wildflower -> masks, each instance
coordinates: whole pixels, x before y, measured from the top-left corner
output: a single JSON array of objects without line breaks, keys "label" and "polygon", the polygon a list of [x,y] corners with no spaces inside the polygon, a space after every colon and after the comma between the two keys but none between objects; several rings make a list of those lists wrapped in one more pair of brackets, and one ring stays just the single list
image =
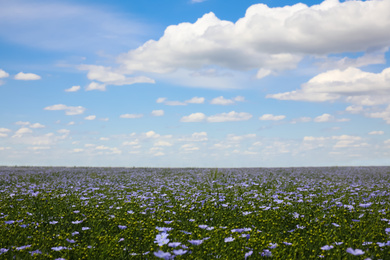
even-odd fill
[{"label": "wildflower", "polygon": [[72,224],[79,224],[83,222],[83,220],[79,220],[81,221],[72,221]]},{"label": "wildflower", "polygon": [[182,255],[186,253],[187,251],[188,250],[179,249],[177,250],[173,250],[173,253],[176,255]]},{"label": "wildflower", "polygon": [[68,239],[67,237],[66,241],[70,243],[75,243],[76,241],[72,239]]},{"label": "wildflower", "polygon": [[270,247],[269,245],[269,248],[272,249],[276,248],[278,244],[276,243],[269,243]]},{"label": "wildflower", "polygon": [[166,237],[170,234],[163,232],[165,233],[162,233],[157,235],[155,240],[154,243],[158,243],[159,246],[162,246],[168,243],[169,241],[170,240]]},{"label": "wildflower", "polygon": [[272,252],[270,250],[266,249],[265,248],[261,254],[261,256],[270,257],[272,256]]},{"label": "wildflower", "polygon": [[124,238],[120,238],[118,242],[118,243],[124,241]]},{"label": "wildflower", "polygon": [[51,249],[55,251],[60,251],[65,249],[69,249],[66,247],[61,246],[57,247],[52,247]]},{"label": "wildflower", "polygon": [[332,223],[332,225],[334,225],[336,227],[340,227],[340,225],[336,223]]},{"label": "wildflower", "polygon": [[209,231],[214,229],[214,227],[207,227],[206,230],[210,230]]},{"label": "wildflower", "polygon": [[253,251],[252,250],[246,253],[245,254],[245,259],[253,254]]},{"label": "wildflower", "polygon": [[27,248],[31,247],[31,245],[25,245],[27,246],[16,247],[16,250],[23,250]]},{"label": "wildflower", "polygon": [[348,248],[346,251],[346,252],[351,254],[354,255],[363,255],[365,252],[360,249],[355,249],[355,250],[351,248]]},{"label": "wildflower", "polygon": [[367,208],[371,206],[373,204],[371,203],[362,204],[364,203],[358,205],[361,207],[366,208]]},{"label": "wildflower", "polygon": [[124,230],[122,229],[126,229],[128,227],[124,225],[118,225],[118,228]]},{"label": "wildflower", "polygon": [[204,229],[205,229],[209,226],[205,225],[200,225],[197,227]]},{"label": "wildflower", "polygon": [[165,224],[169,224],[173,222],[174,221],[164,221]]},{"label": "wildflower", "polygon": [[53,225],[58,223],[58,221],[52,221],[50,222],[49,223],[49,224],[53,224]]},{"label": "wildflower", "polygon": [[287,242],[283,242],[283,244],[288,245],[292,245],[292,243]]},{"label": "wildflower", "polygon": [[244,217],[245,216],[251,214],[253,212],[243,212]]},{"label": "wildflower", "polygon": [[91,229],[88,227],[82,227],[82,229],[83,231]]},{"label": "wildflower", "polygon": [[331,246],[333,245],[326,245],[320,248],[323,250],[329,250],[335,247]]},{"label": "wildflower", "polygon": [[0,251],[0,255],[9,251],[9,249],[3,248],[1,248]]},{"label": "wildflower", "polygon": [[168,252],[164,252],[160,250],[161,251],[155,252],[154,251],[154,255],[159,258],[169,259],[171,258],[171,254]]},{"label": "wildflower", "polygon": [[199,245],[203,243],[203,240],[188,240],[188,242],[194,245]]},{"label": "wildflower", "polygon": [[32,255],[30,256],[32,256],[36,254],[42,254],[42,252],[41,251],[37,249],[38,250],[28,252]]},{"label": "wildflower", "polygon": [[341,245],[345,242],[335,242],[333,243],[337,245]]},{"label": "wildflower", "polygon": [[72,236],[77,235],[80,233],[78,231],[74,231],[76,232],[71,233]]},{"label": "wildflower", "polygon": [[176,247],[182,244],[179,242],[172,242],[167,245],[170,247]]},{"label": "wildflower", "polygon": [[76,214],[81,212],[78,210],[75,211],[73,211],[73,213],[77,213]]},{"label": "wildflower", "polygon": [[227,242],[231,242],[235,240],[233,237],[227,237],[229,238],[225,238],[224,240],[225,244]]},{"label": "wildflower", "polygon": [[130,210],[126,212],[129,214],[134,214],[134,211]]},{"label": "wildflower", "polygon": [[174,229],[170,227],[157,227],[155,228],[161,232],[168,232]]},{"label": "wildflower", "polygon": [[183,232],[185,234],[190,234],[188,235],[192,234],[192,232],[188,232],[188,231],[181,230],[181,232]]},{"label": "wildflower", "polygon": [[385,231],[386,233],[390,233],[390,228],[386,228]]},{"label": "wildflower", "polygon": [[11,220],[9,221],[5,221],[5,224],[12,224],[16,221]]}]

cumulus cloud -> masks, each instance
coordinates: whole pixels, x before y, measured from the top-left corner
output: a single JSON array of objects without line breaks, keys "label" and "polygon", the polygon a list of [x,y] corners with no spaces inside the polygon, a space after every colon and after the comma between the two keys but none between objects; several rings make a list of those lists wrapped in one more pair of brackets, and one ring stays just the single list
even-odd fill
[{"label": "cumulus cloud", "polygon": [[383,135],[384,133],[384,131],[372,131],[367,134],[371,135]]},{"label": "cumulus cloud", "polygon": [[181,146],[180,149],[187,152],[195,151],[199,150],[199,147],[195,146],[197,145],[191,144],[185,144]]},{"label": "cumulus cloud", "polygon": [[[114,71],[111,67],[107,67],[94,65],[82,65],[78,66],[78,70],[88,70],[87,78],[93,81],[88,86],[85,90],[96,90],[105,91],[107,85],[117,85],[115,86],[129,85],[137,83],[155,83],[155,81],[149,78],[144,76],[130,77],[125,76],[125,73],[118,71]],[[97,84],[95,81],[101,82]]]},{"label": "cumulus cloud", "polygon": [[207,132],[194,132],[191,136],[180,138],[179,141],[192,142],[197,142],[208,141],[208,137]]},{"label": "cumulus cloud", "polygon": [[11,130],[6,128],[0,128],[0,133],[11,132]]},{"label": "cumulus cloud", "polygon": [[12,137],[21,137],[26,134],[29,134],[33,132],[30,128],[25,127],[21,127],[23,128],[18,129]]},{"label": "cumulus cloud", "polygon": [[188,104],[203,104],[205,99],[202,97],[194,97],[190,99],[183,102],[181,101],[170,101],[166,99],[168,98],[162,97],[161,97],[156,100],[156,103],[163,103],[164,105],[175,106],[185,106]]},{"label": "cumulus cloud", "polygon": [[164,110],[154,110],[151,112],[152,116],[163,116],[164,114]]},{"label": "cumulus cloud", "polygon": [[355,148],[368,146],[368,144],[364,142],[361,141],[363,141],[362,137],[358,136],[344,135],[339,135],[341,136],[321,137],[305,136],[303,139],[305,145],[309,145],[322,146],[328,145],[330,141],[332,143],[330,143],[335,149],[340,148]]},{"label": "cumulus cloud", "polygon": [[235,104],[235,102],[241,102],[245,101],[245,98],[241,96],[238,96],[234,98],[230,99],[226,99],[222,96],[220,96],[215,98],[210,101],[210,104],[219,105],[228,105]]},{"label": "cumulus cloud", "polygon": [[28,126],[31,128],[45,128],[45,125],[43,125],[39,123],[35,123]]},{"label": "cumulus cloud", "polygon": [[171,143],[166,141],[161,140],[156,142],[155,141],[154,146],[158,147],[159,146],[172,146],[172,144]]},{"label": "cumulus cloud", "polygon": [[17,74],[14,77],[14,79],[19,80],[38,80],[42,78],[38,75],[33,73],[25,73],[21,72]]},{"label": "cumulus cloud", "polygon": [[212,65],[235,70],[248,70],[255,69],[259,70],[258,77],[263,77],[272,71],[294,68],[304,55],[324,55],[332,53],[356,52],[385,47],[390,44],[390,36],[387,31],[390,26],[390,19],[388,12],[390,5],[389,1],[347,1],[342,3],[334,0],[327,0],[320,4],[309,7],[301,3],[291,6],[272,8],[262,4],[255,4],[248,8],[244,17],[235,22],[221,20],[212,13],[205,14],[194,23],[183,23],[167,27],[162,37],[158,41],[150,40],[140,47],[119,56],[118,61],[130,72],[141,71],[145,72],[168,73],[181,68],[195,70]]},{"label": "cumulus cloud", "polygon": [[5,78],[9,76],[9,74],[3,70],[1,68],[0,70],[0,79],[3,78]]},{"label": "cumulus cloud", "polygon": [[265,114],[260,117],[259,116],[259,120],[267,121],[268,120],[273,121],[277,121],[282,120],[287,117],[284,115],[277,115],[269,114]]},{"label": "cumulus cloud", "polygon": [[206,115],[202,113],[193,113],[187,116],[183,116],[180,121],[183,122],[201,122],[205,120],[206,119]]},{"label": "cumulus cloud", "polygon": [[207,119],[208,122],[225,122],[240,121],[244,121],[248,120],[253,117],[252,116],[251,114],[244,112],[238,112],[232,111],[228,113],[215,114],[217,115],[209,116]]},{"label": "cumulus cloud", "polygon": [[96,119],[96,115],[90,115],[84,118],[86,120],[95,120]]},{"label": "cumulus cloud", "polygon": [[49,106],[44,108],[44,110],[52,110],[50,111],[59,110],[64,110],[66,115],[78,115],[84,113],[84,111],[87,109],[81,106],[73,107],[75,106],[68,106],[61,104],[57,104],[55,105]]},{"label": "cumulus cloud", "polygon": [[129,118],[127,119],[142,118],[143,116],[143,114],[124,114],[120,115],[120,118]]},{"label": "cumulus cloud", "polygon": [[248,120],[253,117],[252,116],[251,114],[244,112],[237,112],[233,111],[226,113],[222,113],[210,116],[207,117],[205,114],[201,113],[193,113],[187,116],[182,117],[180,121],[183,122],[200,122],[205,121],[213,123],[218,122],[225,122],[240,121],[244,121]]},{"label": "cumulus cloud", "polygon": [[345,122],[350,120],[346,118],[339,119],[336,119],[334,116],[327,113],[323,113],[325,114],[318,116],[314,118],[314,122],[320,123],[327,122]]},{"label": "cumulus cloud", "polygon": [[65,89],[65,92],[75,92],[79,90],[80,90],[81,87],[79,86],[72,86],[71,88],[67,89]]}]

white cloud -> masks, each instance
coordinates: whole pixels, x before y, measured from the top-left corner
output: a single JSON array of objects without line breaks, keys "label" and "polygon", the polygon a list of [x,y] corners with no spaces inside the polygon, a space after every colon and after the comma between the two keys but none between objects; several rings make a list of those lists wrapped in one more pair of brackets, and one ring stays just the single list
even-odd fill
[{"label": "white cloud", "polygon": [[24,125],[22,126],[30,125],[30,122],[26,121],[18,121],[14,123],[17,125]]},{"label": "white cloud", "polygon": [[171,146],[173,145],[169,142],[160,140],[159,142],[158,140],[155,144],[154,142],[154,146],[158,146],[156,147],[161,146]]},{"label": "white cloud", "polygon": [[0,128],[0,133],[4,133],[11,132],[11,130],[6,128]]},{"label": "white cloud", "polygon": [[155,83],[155,81],[147,77],[142,76],[134,77],[128,77],[123,73],[119,71],[114,71],[111,67],[107,67],[94,65],[82,65],[78,66],[78,70],[88,70],[87,78],[93,81],[98,81],[102,83],[91,82],[86,90],[98,90],[102,91],[106,90],[106,85],[117,85],[115,86],[129,85],[137,83]]},{"label": "white cloud", "polygon": [[76,122],[72,121],[67,124],[68,125],[75,125],[75,123]]},{"label": "white cloud", "polygon": [[50,106],[44,108],[44,110],[52,110],[50,111],[59,110],[65,110],[65,114],[68,115],[78,115],[84,113],[84,112],[86,109],[84,107],[80,106],[75,107],[73,106],[68,106],[61,104],[58,104]]},{"label": "white cloud", "polygon": [[371,135],[383,135],[384,133],[384,131],[372,131],[367,134]]},{"label": "white cloud", "polygon": [[26,134],[29,134],[33,132],[30,128],[25,127],[21,127],[23,128],[18,129],[12,137],[19,137],[19,138]]},{"label": "white cloud", "polygon": [[95,120],[96,119],[96,115],[90,115],[84,118],[86,120]]},{"label": "white cloud", "polygon": [[3,138],[8,137],[8,134],[7,134],[0,132],[0,138]]},{"label": "white cloud", "polygon": [[187,152],[199,150],[200,148],[193,144],[185,144],[181,146],[180,149],[185,151]]},{"label": "white cloud", "polygon": [[156,138],[160,137],[160,134],[155,133],[157,132],[151,131],[149,131],[143,134],[146,138]]},{"label": "white cloud", "polygon": [[250,134],[238,136],[233,134],[229,134],[226,139],[228,140],[226,141],[235,142],[239,142],[245,139],[256,138],[256,134]]},{"label": "white cloud", "polygon": [[14,79],[19,80],[38,80],[42,78],[39,75],[31,73],[25,73],[21,72],[17,74],[16,74],[14,78]]},{"label": "white cloud", "polygon": [[342,3],[332,0],[327,0],[319,5],[309,6],[301,3],[291,6],[271,8],[263,4],[255,4],[248,8],[244,17],[240,19],[235,23],[218,19],[213,13],[206,14],[194,23],[183,23],[167,27],[162,37],[158,41],[150,40],[140,47],[120,56],[118,60],[129,72],[139,71],[161,73],[167,73],[182,68],[193,70],[212,65],[237,70],[264,69],[265,72],[259,73],[259,77],[264,76],[268,71],[288,69],[294,68],[304,55],[320,55],[333,53],[354,52],[365,51],[369,49],[387,47],[390,43],[390,36],[387,31],[390,25],[390,17],[388,13],[390,6],[389,1],[347,1]]},{"label": "white cloud", "polygon": [[207,117],[207,121],[210,122],[225,122],[240,121],[244,121],[248,120],[253,117],[252,116],[251,114],[244,112],[240,112],[230,111],[232,112],[218,114],[211,116]]},{"label": "white cloud", "polygon": [[143,114],[124,114],[120,115],[120,118],[126,118],[130,119],[141,118],[143,117]]},{"label": "white cloud", "polygon": [[294,119],[290,122],[293,124],[299,123],[303,123],[310,122],[312,119],[309,117],[301,117],[299,118]]},{"label": "white cloud", "polygon": [[[312,149],[315,147],[323,147],[329,145],[331,145],[334,149],[343,148],[355,148],[368,146],[368,144],[360,141],[363,139],[359,136],[343,135],[339,135],[341,136],[321,137],[306,136],[302,139],[306,145]],[[313,145],[315,146],[310,146]]]},{"label": "white cloud", "polygon": [[237,102],[244,102],[245,100],[245,98],[241,96],[238,96],[234,98],[230,99],[226,99],[222,96],[220,96],[215,98],[210,101],[210,104],[221,105],[228,105],[235,104]]},{"label": "white cloud", "polygon": [[301,89],[294,91],[268,95],[267,98],[271,98],[283,100],[294,100],[320,102],[336,100],[339,99],[344,98],[345,101],[353,103],[357,105],[375,105],[387,103],[390,99],[387,97],[390,93],[390,68],[385,69],[380,73],[365,72],[357,68],[350,67],[344,70],[332,70],[319,74],[311,79],[306,83],[302,85]]},{"label": "white cloud", "polygon": [[45,128],[45,125],[43,125],[39,123],[35,123],[28,126],[31,128]]},{"label": "white cloud", "polygon": [[194,97],[190,99],[185,101],[185,103],[196,104],[203,104],[205,100],[203,97]]},{"label": "white cloud", "polygon": [[191,136],[191,140],[194,141],[206,141],[208,140],[207,133],[205,132],[194,132]]},{"label": "white cloud", "polygon": [[156,102],[157,103],[164,103],[167,98],[163,97],[161,97],[157,99]]},{"label": "white cloud", "polygon": [[327,113],[323,113],[325,114],[318,116],[314,118],[314,122],[320,123],[327,122],[345,122],[350,120],[351,119],[344,118],[340,119],[336,119],[334,116]]},{"label": "white cloud", "polygon": [[140,140],[136,139],[132,141],[126,141],[122,143],[122,145],[129,146],[134,146],[139,145],[139,141]]},{"label": "white cloud", "polygon": [[85,90],[88,91],[97,90],[101,91],[105,91],[106,89],[106,85],[104,84],[100,84],[95,82],[91,82],[86,88]]},{"label": "white cloud", "polygon": [[264,120],[267,121],[265,120],[277,121],[282,120],[287,117],[284,115],[277,115],[269,114],[266,114],[262,115],[260,118],[259,116],[259,120]]},{"label": "white cloud", "polygon": [[162,152],[158,152],[152,155],[156,157],[160,156],[162,156],[166,155]]},{"label": "white cloud", "polygon": [[163,97],[161,97],[156,100],[156,103],[163,103],[164,105],[175,106],[185,106],[188,104],[203,104],[205,99],[202,97],[194,97],[190,99],[183,102],[179,101],[168,101],[167,98]]},{"label": "white cloud", "polygon": [[5,78],[9,76],[9,74],[3,70],[1,68],[0,71],[0,78]]},{"label": "white cloud", "polygon": [[151,112],[152,116],[163,116],[164,114],[164,110],[154,110]]},{"label": "white cloud", "polygon": [[201,122],[205,120],[206,119],[206,115],[202,113],[193,113],[187,116],[183,116],[180,120],[182,122]]},{"label": "white cloud", "polygon": [[79,86],[72,86],[71,88],[67,89],[65,89],[65,92],[75,92],[79,90],[80,90],[81,87]]},{"label": "white cloud", "polygon": [[107,141],[111,139],[106,137],[102,137],[98,139],[102,141]]}]

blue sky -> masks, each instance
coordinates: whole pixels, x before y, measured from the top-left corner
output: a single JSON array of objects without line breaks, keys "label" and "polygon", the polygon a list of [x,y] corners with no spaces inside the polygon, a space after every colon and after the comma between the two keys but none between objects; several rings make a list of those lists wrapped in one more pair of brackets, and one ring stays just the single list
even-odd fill
[{"label": "blue sky", "polygon": [[390,71],[389,56],[390,1],[235,1],[231,0],[119,1],[0,1],[0,165],[203,167],[261,167],[363,165],[389,165],[390,151]]}]

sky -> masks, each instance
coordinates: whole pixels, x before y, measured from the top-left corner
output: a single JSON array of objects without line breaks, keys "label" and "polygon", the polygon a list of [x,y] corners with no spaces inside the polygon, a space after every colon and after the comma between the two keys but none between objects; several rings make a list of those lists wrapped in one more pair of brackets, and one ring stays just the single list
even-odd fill
[{"label": "sky", "polygon": [[390,165],[390,26],[390,0],[353,1],[324,0],[280,1],[219,0],[125,1],[81,0],[57,1],[0,0],[0,165],[43,166],[166,167],[270,167]]}]

